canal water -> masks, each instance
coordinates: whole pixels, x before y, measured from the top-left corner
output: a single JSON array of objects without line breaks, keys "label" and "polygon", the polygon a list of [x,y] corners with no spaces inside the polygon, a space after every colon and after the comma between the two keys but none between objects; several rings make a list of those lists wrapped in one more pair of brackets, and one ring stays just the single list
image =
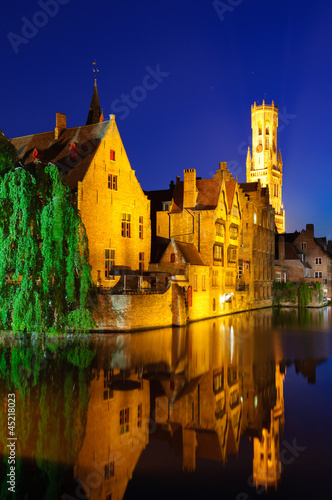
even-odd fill
[{"label": "canal water", "polygon": [[191,324],[187,327],[149,331],[132,334],[111,334],[42,339],[12,338],[4,333],[0,338],[0,386],[2,406],[0,420],[1,487],[0,498],[73,500],[96,499],[108,500],[209,498],[242,500],[271,498],[290,499],[324,498],[329,496],[332,467],[332,396],[332,321],[331,308],[301,311],[292,309],[273,312],[271,308]]}]

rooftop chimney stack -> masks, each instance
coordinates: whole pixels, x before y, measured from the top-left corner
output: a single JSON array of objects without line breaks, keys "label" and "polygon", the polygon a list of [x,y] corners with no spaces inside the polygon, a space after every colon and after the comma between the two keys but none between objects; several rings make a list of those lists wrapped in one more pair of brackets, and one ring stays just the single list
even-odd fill
[{"label": "rooftop chimney stack", "polygon": [[196,185],[196,169],[184,169],[184,182],[183,205],[184,208],[193,208],[196,206],[198,193]]},{"label": "rooftop chimney stack", "polygon": [[58,113],[57,111],[56,116],[55,137],[55,139],[58,139],[62,131],[66,129],[66,115],[62,113]]}]

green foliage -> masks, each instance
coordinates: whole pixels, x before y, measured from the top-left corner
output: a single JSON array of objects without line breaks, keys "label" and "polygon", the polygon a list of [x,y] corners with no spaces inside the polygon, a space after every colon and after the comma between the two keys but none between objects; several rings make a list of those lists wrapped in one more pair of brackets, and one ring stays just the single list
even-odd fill
[{"label": "green foliage", "polygon": [[295,304],[297,295],[297,285],[292,282],[288,282],[284,283],[274,282],[273,285],[274,305],[280,306],[280,302],[289,302]]},{"label": "green foliage", "polygon": [[0,327],[7,329],[12,329],[14,333],[21,332],[47,332],[62,331],[65,327],[75,331],[87,331],[95,325],[88,307],[89,292],[92,288],[89,260],[87,236],[78,212],[71,200],[71,193],[64,184],[56,167],[51,164],[45,166],[38,162],[24,167],[20,166],[6,172],[0,181]]},{"label": "green foliage", "polygon": [[314,287],[318,293],[318,299],[320,305],[323,299],[323,292],[322,288],[321,283],[317,281],[314,286]]},{"label": "green foliage", "polygon": [[309,284],[305,282],[301,282],[298,287],[298,305],[300,308],[303,307],[307,307],[312,299],[312,290],[309,285]]},{"label": "green foliage", "polygon": [[16,149],[5,136],[0,128],[0,175],[3,175],[5,172],[14,168],[18,161]]}]

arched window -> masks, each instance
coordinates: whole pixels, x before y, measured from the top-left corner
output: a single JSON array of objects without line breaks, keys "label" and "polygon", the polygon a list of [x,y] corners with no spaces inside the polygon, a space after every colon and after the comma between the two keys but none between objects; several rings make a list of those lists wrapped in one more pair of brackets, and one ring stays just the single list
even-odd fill
[{"label": "arched window", "polygon": [[260,121],[258,124],[258,135],[262,135],[262,125]]},{"label": "arched window", "polygon": [[268,122],[266,125],[266,135],[269,135],[270,126]]},{"label": "arched window", "polygon": [[171,263],[175,263],[175,253],[172,253],[170,256],[170,261]]}]

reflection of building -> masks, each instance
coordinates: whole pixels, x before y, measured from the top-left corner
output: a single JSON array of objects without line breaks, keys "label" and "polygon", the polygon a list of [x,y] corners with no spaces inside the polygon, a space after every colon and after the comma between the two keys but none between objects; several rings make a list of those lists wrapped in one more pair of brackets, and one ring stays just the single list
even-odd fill
[{"label": "reflection of building", "polygon": [[95,371],[95,378],[91,384],[91,395],[88,409],[85,438],[74,469],[74,477],[79,479],[88,498],[95,499],[122,500],[128,483],[142,451],[148,443],[148,428],[150,407],[149,382],[140,379],[135,375],[125,378],[123,373],[116,369]]},{"label": "reflection of building", "polygon": [[283,386],[283,376],[280,372],[280,366],[276,364],[275,375],[276,403],[271,410],[270,424],[269,428],[263,428],[261,438],[254,438],[253,478],[256,488],[262,484],[266,489],[270,486],[277,486],[281,478],[280,441],[280,435],[283,431],[284,423],[284,409]]},{"label": "reflection of building", "polygon": [[275,211],[275,223],[279,233],[285,232],[285,214],[282,203],[282,168],[283,166],[280,149],[277,156],[278,107],[274,105],[273,100],[271,105],[266,105],[264,99],[262,105],[258,105],[254,104],[251,109],[252,117],[252,157],[248,147],[247,164],[247,183],[260,181],[263,187],[269,186],[270,202]]}]

